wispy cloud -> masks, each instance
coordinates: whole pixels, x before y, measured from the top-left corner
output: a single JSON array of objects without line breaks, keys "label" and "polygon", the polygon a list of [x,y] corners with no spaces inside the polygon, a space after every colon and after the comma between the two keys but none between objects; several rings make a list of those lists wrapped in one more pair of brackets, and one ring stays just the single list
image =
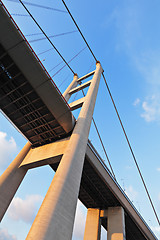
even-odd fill
[{"label": "wispy cloud", "polygon": [[158,86],[160,86],[160,57],[159,59],[160,53],[160,49],[154,49],[154,45],[152,50],[151,48],[141,50],[135,57],[134,55],[134,61],[137,68],[147,82],[148,83],[157,87]]},{"label": "wispy cloud", "polygon": [[128,166],[125,166],[126,171],[127,170],[130,170],[134,167],[130,165],[126,165]]},{"label": "wispy cloud", "polygon": [[125,192],[127,196],[128,196],[131,201],[135,201],[137,199],[138,193],[135,189],[134,191],[134,188],[131,186],[130,186],[126,188]]},{"label": "wispy cloud", "polygon": [[147,100],[142,103],[143,114],[142,112],[141,117],[145,119],[145,121],[150,122],[155,121],[160,122],[160,96],[158,95],[153,95],[149,98],[148,96]]},{"label": "wispy cloud", "polygon": [[153,231],[160,233],[160,227],[151,227]]},{"label": "wispy cloud", "polygon": [[146,85],[145,86],[147,90],[147,95],[143,101],[142,100],[141,111],[142,109],[141,117],[147,122],[160,122],[160,93],[159,95],[160,89],[160,49],[148,49],[146,50],[142,50],[135,56],[133,56],[133,60],[137,69],[140,73],[145,81]]},{"label": "wispy cloud", "polygon": [[141,112],[140,116],[147,122],[155,122],[160,123],[160,94],[158,93],[156,93],[152,95],[145,98],[145,100],[141,102],[139,98],[136,99],[133,104],[136,107],[140,106],[139,107],[141,108]]},{"label": "wispy cloud", "polygon": [[[146,93],[145,99],[141,100],[138,97],[133,104],[135,106],[141,106],[141,116],[145,121],[150,122],[155,121],[160,122],[160,94],[159,96],[160,88],[160,50],[159,45],[154,44],[153,37],[155,36],[147,32],[146,26],[146,22],[148,19],[147,13],[149,13],[147,8],[143,11],[144,5],[139,1],[134,1],[130,0],[127,2],[122,0],[121,6],[115,8],[106,21],[106,27],[114,26],[114,32],[116,33],[116,37],[115,41],[117,46],[116,49],[125,53],[130,63],[135,70],[139,73],[141,77],[144,81],[144,85]],[[152,32],[156,35],[156,32]]]},{"label": "wispy cloud", "polygon": [[116,38],[115,40],[116,44],[116,49],[124,51],[129,55],[133,54],[133,48],[138,45],[139,39],[141,36],[141,23],[140,19],[142,16],[141,7],[138,1],[137,2],[130,0],[128,2],[124,1],[120,1],[122,2],[117,6],[113,10],[109,16],[107,13],[106,19],[103,24],[103,27],[107,27],[106,28],[110,27],[114,27],[114,31]]},{"label": "wispy cloud", "polygon": [[0,240],[17,240],[16,236],[14,235],[9,234],[7,229],[0,229]]},{"label": "wispy cloud", "polygon": [[156,168],[158,169],[156,170],[160,172],[160,168]]},{"label": "wispy cloud", "polygon": [[20,221],[19,220],[23,221],[27,223],[31,223],[35,217],[36,215],[37,209],[37,205],[38,205],[42,202],[43,198],[42,196],[38,195],[29,195],[24,199],[18,198],[20,197],[15,197],[12,202],[9,208],[8,212],[8,216],[12,219],[16,221]]},{"label": "wispy cloud", "polygon": [[158,226],[151,226],[152,231],[153,231],[158,238],[160,238],[160,227]]},{"label": "wispy cloud", "polygon": [[13,156],[17,151],[17,146],[15,141],[13,137],[12,137],[9,139],[7,139],[7,134],[3,132],[0,131],[0,169],[2,170],[8,165],[9,161],[11,161],[13,157]]},{"label": "wispy cloud", "polygon": [[133,105],[136,106],[140,104],[140,99],[138,98],[134,101]]},{"label": "wispy cloud", "polygon": [[[78,202],[76,212],[74,227],[73,232],[73,240],[79,240],[83,239],[84,235],[86,219],[87,215],[87,210],[82,203],[78,200]],[[103,229],[102,228],[101,235],[101,239],[104,240],[106,239],[107,235],[106,231]]]}]

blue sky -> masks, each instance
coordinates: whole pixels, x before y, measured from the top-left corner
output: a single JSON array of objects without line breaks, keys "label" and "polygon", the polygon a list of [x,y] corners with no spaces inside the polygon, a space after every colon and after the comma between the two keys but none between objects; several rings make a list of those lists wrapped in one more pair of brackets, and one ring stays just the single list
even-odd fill
[{"label": "blue sky", "polygon": [[[159,26],[160,18],[160,2],[156,0],[117,0],[113,1],[109,0],[89,1],[69,1],[68,5],[97,58],[102,64],[107,80],[136,156],[157,211],[160,218],[160,191],[159,187],[160,177],[160,67],[160,30]],[[127,145],[103,81],[101,80],[94,116],[105,145],[118,181],[154,232],[160,239],[160,229],[156,221]],[[21,240],[25,238],[37,211],[53,177],[53,172],[48,166],[29,171],[15,197],[7,213],[2,222],[0,230],[0,239]],[[0,175],[5,169],[24,145],[26,141],[1,114],[0,119]],[[57,34],[76,30],[68,14],[26,5],[49,36]],[[63,55],[67,62],[85,46],[80,34],[76,32],[64,36],[52,38],[53,42]],[[95,69],[95,64],[89,51],[85,49],[79,56],[70,63],[71,67],[81,76]],[[63,63],[51,71],[49,71],[61,61],[55,51],[51,50],[39,56],[46,68],[52,76],[59,70]],[[86,209],[78,202],[77,214],[73,240],[83,239]],[[13,16],[24,34],[41,33],[29,17]],[[61,72],[52,78],[63,93],[73,76],[66,66]],[[18,2],[14,1],[3,0],[10,13],[27,14]],[[37,54],[51,48],[46,39],[30,43]],[[65,10],[61,1],[41,0],[26,1]],[[104,161],[106,159],[93,126],[90,132],[90,139],[97,149]],[[44,36],[38,35],[26,37],[29,41]],[[80,93],[77,98],[81,97]]]}]

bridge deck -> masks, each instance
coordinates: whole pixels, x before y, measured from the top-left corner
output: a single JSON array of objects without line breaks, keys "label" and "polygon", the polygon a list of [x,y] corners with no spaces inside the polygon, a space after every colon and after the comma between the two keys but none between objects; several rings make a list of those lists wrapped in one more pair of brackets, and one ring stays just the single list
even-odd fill
[{"label": "bridge deck", "polygon": [[[84,205],[88,208],[93,208],[106,209],[109,207],[123,206],[125,213],[126,236],[126,240],[147,240],[145,239],[153,240],[157,239],[143,219],[129,199],[116,181],[115,181],[110,172],[97,152],[90,142],[88,140],[88,144],[85,159],[81,181],[81,184],[79,194],[79,198]],[[60,162],[51,165],[51,167],[55,172]],[[102,220],[102,224],[107,231],[107,223],[106,219]]]},{"label": "bridge deck", "polygon": [[[34,146],[37,146],[48,143],[67,136],[73,129],[75,121],[69,107],[52,81],[49,75],[44,68],[36,55],[1,2],[0,3],[0,77],[0,107],[5,114]],[[89,143],[87,150],[83,171],[80,190],[79,197],[86,207],[99,208],[104,209],[112,206],[123,206],[126,214],[126,230],[127,240],[133,240],[156,239],[148,227],[139,215],[129,200],[124,194],[118,185],[114,180],[93,147]],[[57,163],[51,166],[55,171],[58,165]],[[106,228],[105,222],[102,223]]]},{"label": "bridge deck", "polygon": [[32,144],[36,146],[51,142],[58,139],[65,137],[72,131],[75,121],[68,105],[53,82],[51,78],[45,69],[29,44],[3,5],[0,5],[0,73],[0,108],[5,114],[23,134]]}]

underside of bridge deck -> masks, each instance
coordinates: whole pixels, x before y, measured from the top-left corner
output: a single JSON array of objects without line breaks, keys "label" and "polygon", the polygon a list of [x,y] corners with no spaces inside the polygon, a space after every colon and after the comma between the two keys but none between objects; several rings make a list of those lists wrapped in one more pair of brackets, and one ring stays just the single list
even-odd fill
[{"label": "underside of bridge deck", "polygon": [[6,116],[33,145],[34,146],[42,145],[60,139],[69,135],[73,129],[75,122],[75,120],[69,107],[59,90],[35,53],[3,4],[0,7],[0,72],[0,107],[2,111]]},{"label": "underside of bridge deck", "polygon": [[[58,139],[66,138],[67,136],[71,134],[75,124],[75,120],[67,103],[55,85],[31,47],[10,15],[3,5],[1,5],[0,10],[0,82],[0,108],[5,115],[31,143],[33,148],[35,147],[56,141]],[[79,193],[79,198],[87,208],[93,208],[106,209],[109,207],[123,206],[125,213],[126,235],[126,240],[137,240],[156,239],[146,224],[129,201],[118,185],[111,176],[109,172],[98,159],[96,160],[102,167],[100,172],[98,167],[93,164],[93,157],[96,158],[95,150],[91,157],[86,153],[81,180],[81,183]],[[60,163],[50,165],[55,172],[59,164]],[[107,229],[107,219],[102,220],[102,225]],[[112,181],[108,182],[102,172],[110,177]],[[117,197],[121,195],[125,201],[124,205],[121,197]],[[120,192],[120,195],[116,194],[116,190]],[[136,221],[136,216],[138,220]]]},{"label": "underside of bridge deck", "polygon": [[45,144],[56,140],[66,136],[66,132],[51,113],[40,97],[17,66],[12,59],[4,49],[2,45],[0,45],[0,107],[6,115],[30,141],[34,146]]},{"label": "underside of bridge deck", "polygon": [[[93,166],[89,158],[86,155],[85,159],[82,176],[81,180],[81,184],[79,194],[79,198],[82,203],[88,208],[92,208],[107,209],[108,207],[112,207],[121,206],[119,199],[115,196],[113,191],[110,186],[105,183],[102,177],[98,171]],[[127,211],[125,211],[125,215],[126,235],[126,239],[129,240],[145,240],[147,239],[137,226]],[[102,223],[103,227],[107,230],[107,219],[102,219]],[[51,167],[55,172],[57,168],[59,164],[59,163],[51,164]]]}]

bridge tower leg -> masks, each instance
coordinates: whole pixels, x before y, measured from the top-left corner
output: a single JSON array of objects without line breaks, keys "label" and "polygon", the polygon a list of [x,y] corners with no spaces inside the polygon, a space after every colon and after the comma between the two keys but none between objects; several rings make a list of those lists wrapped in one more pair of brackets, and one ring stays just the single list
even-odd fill
[{"label": "bridge tower leg", "polygon": [[109,207],[108,209],[108,213],[107,224],[108,222],[107,231],[107,240],[124,240],[126,239],[125,234],[125,220],[124,211],[122,207]]},{"label": "bridge tower leg", "polygon": [[16,192],[25,175],[27,171],[27,170],[20,168],[19,167],[21,163],[29,151],[31,147],[31,144],[28,142],[14,160],[0,177],[0,207],[0,221],[1,221],[6,211]]},{"label": "bridge tower leg", "polygon": [[26,239],[29,240],[37,239],[40,240],[71,240],[75,215],[76,208],[78,197],[80,184],[84,161],[90,127],[94,109],[100,79],[102,71],[100,63],[97,63],[95,72],[92,80],[87,94],[75,126],[67,147],[62,158],[54,177],[48,191],[37,215],[28,235]]},{"label": "bridge tower leg", "polygon": [[100,216],[100,211],[99,209],[95,209],[89,208],[87,212],[86,226],[85,227],[84,240],[100,240],[101,229]]}]

